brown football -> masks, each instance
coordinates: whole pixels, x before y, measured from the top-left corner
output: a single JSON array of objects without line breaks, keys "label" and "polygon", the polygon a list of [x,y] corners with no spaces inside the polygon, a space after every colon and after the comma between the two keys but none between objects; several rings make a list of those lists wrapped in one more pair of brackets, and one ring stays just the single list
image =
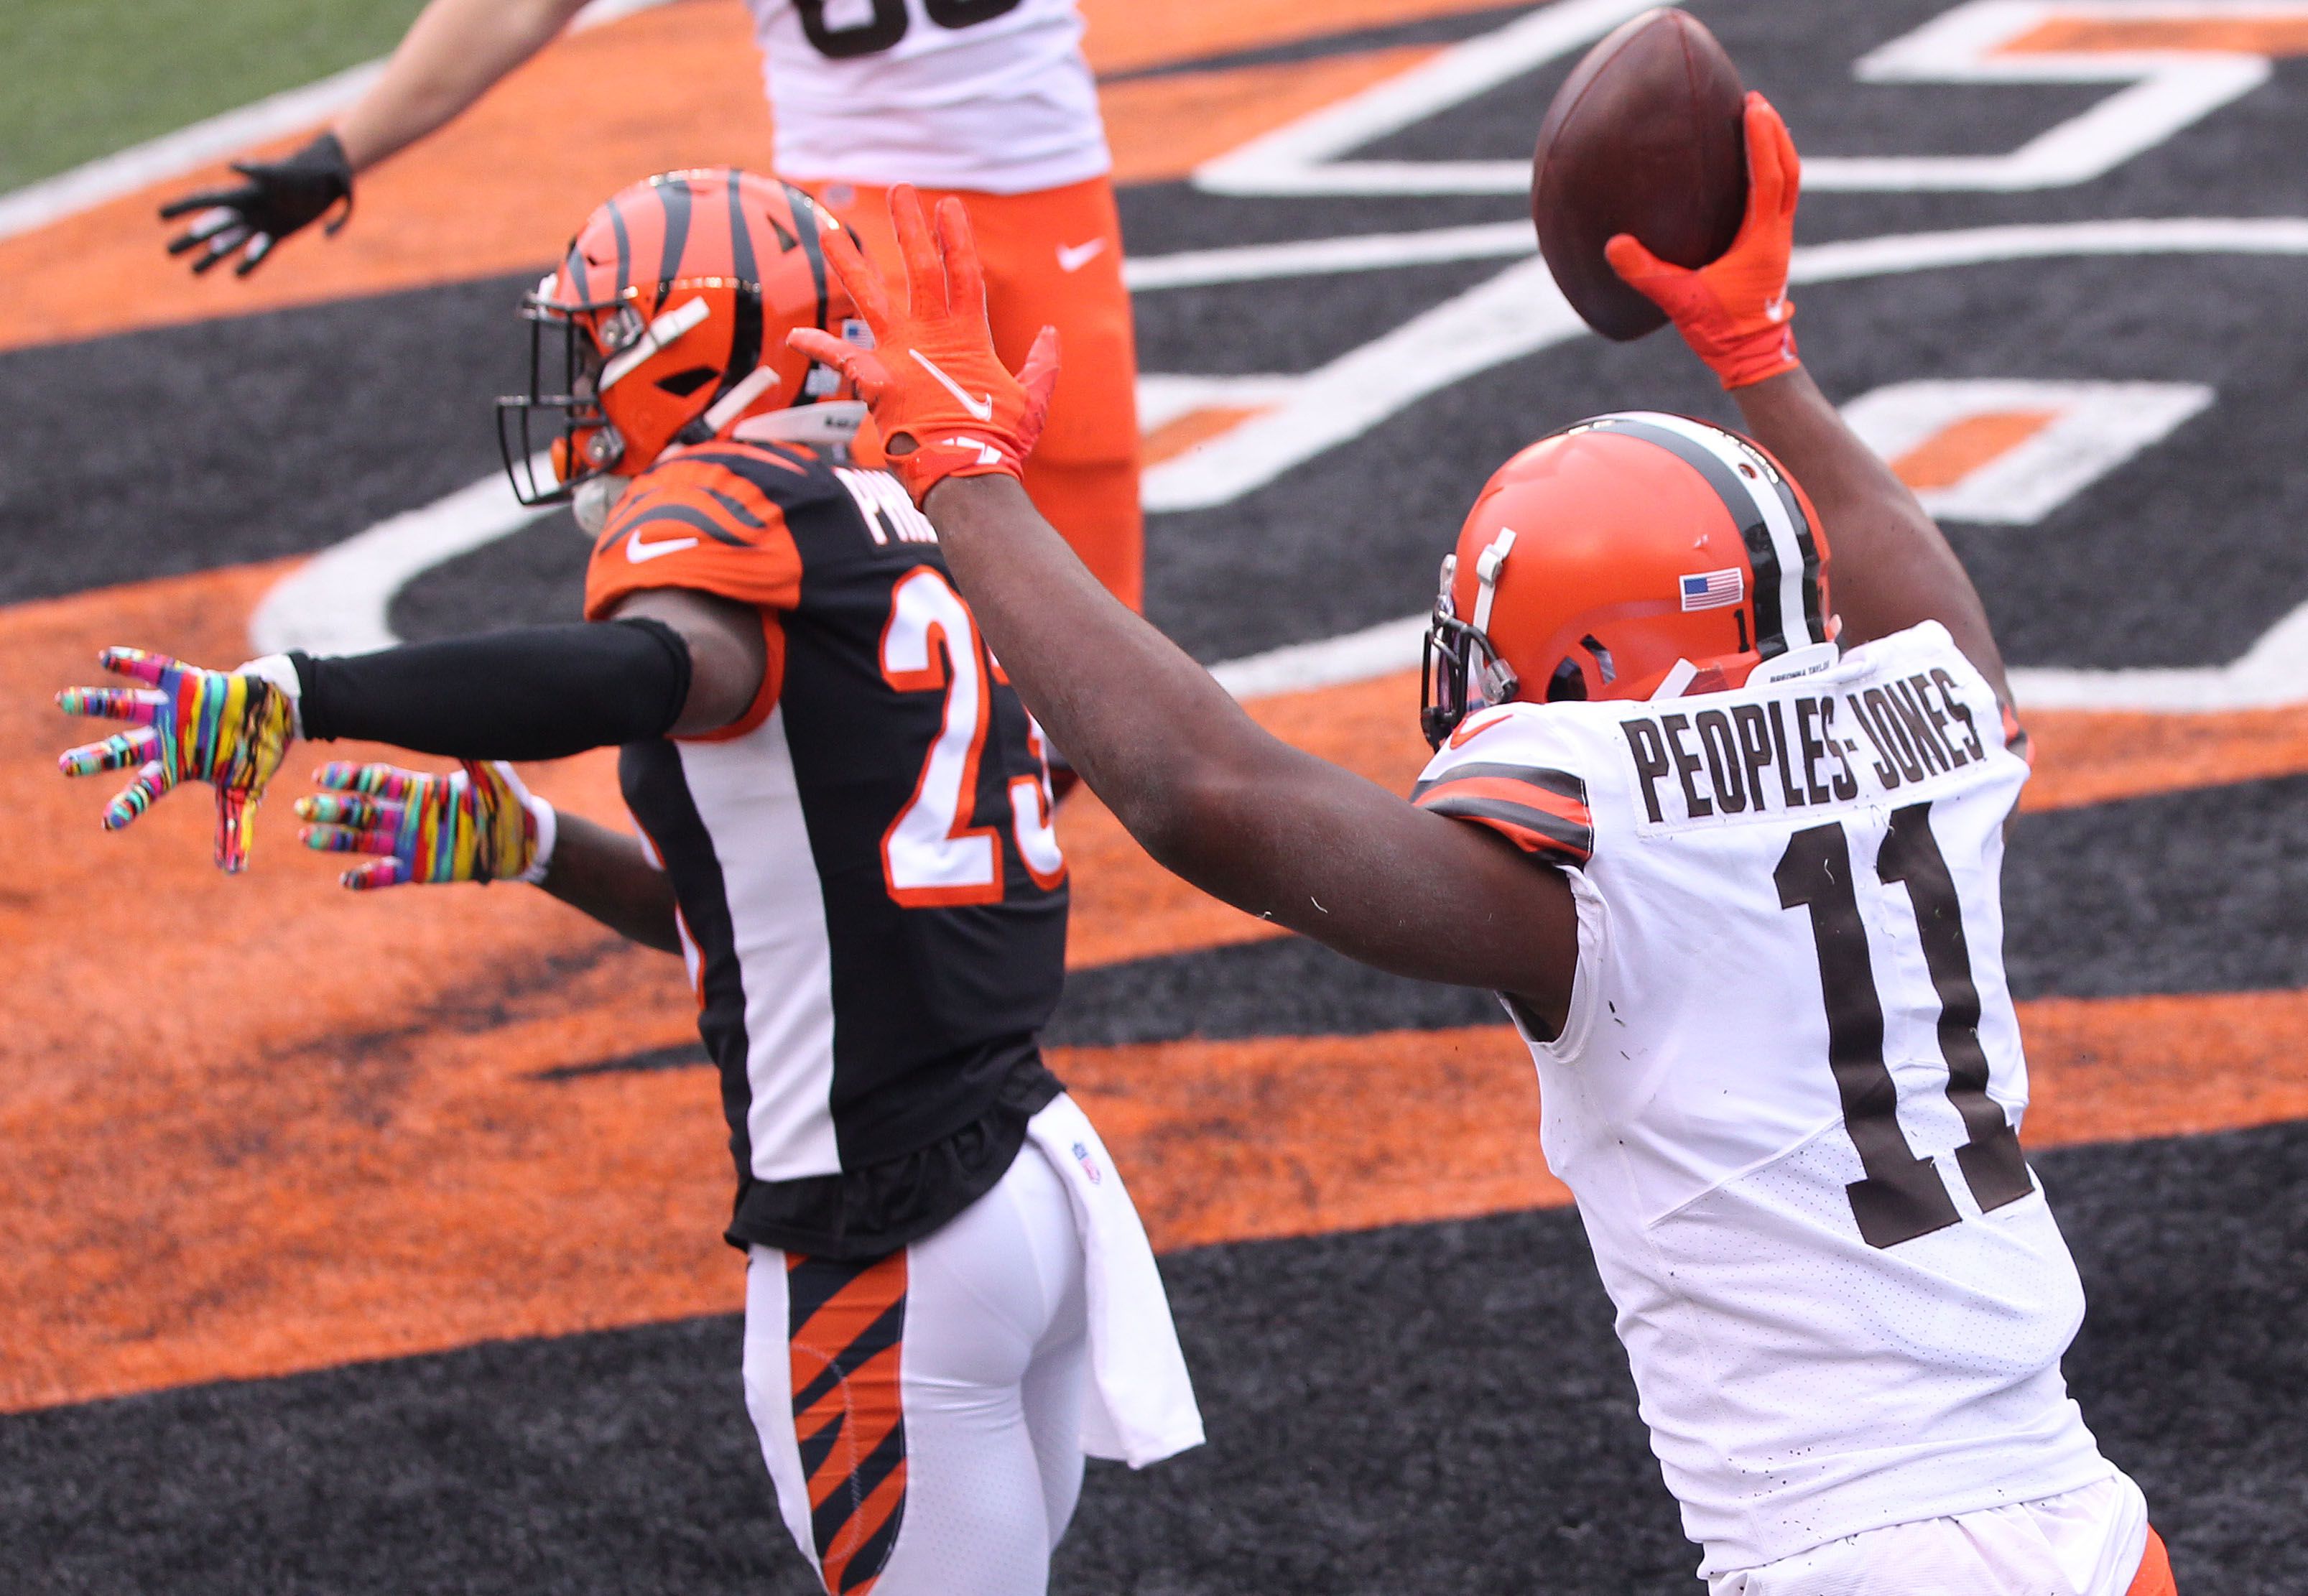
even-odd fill
[{"label": "brown football", "polygon": [[1743,84],[1729,57],[1707,28],[1680,10],[1661,7],[1631,19],[1593,47],[1556,94],[1537,136],[1531,208],[1543,255],[1570,304],[1595,330],[1615,341],[1635,340],[1665,324],[1664,314],[1615,275],[1604,255],[1605,243],[1616,233],[1632,233],[1663,260],[1696,269],[1721,256],[1735,240],[1747,198]]}]

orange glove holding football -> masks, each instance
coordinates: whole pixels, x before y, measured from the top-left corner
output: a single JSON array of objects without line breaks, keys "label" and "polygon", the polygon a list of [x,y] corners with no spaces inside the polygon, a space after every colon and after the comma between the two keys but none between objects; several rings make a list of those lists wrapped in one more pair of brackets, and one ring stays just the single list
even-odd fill
[{"label": "orange glove holding football", "polygon": [[1691,348],[1716,372],[1727,390],[1746,387],[1794,368],[1799,364],[1791,327],[1795,306],[1785,298],[1800,185],[1800,161],[1784,121],[1761,93],[1747,94],[1744,116],[1750,183],[1745,218],[1732,246],[1719,260],[1695,271],[1661,261],[1632,235],[1615,235],[1606,246],[1606,259],[1620,277],[1666,311]]},{"label": "orange glove holding football", "polygon": [[788,345],[848,376],[869,404],[884,443],[889,466],[917,503],[948,477],[1003,474],[1017,479],[1042,429],[1057,373],[1056,330],[1045,326],[1013,377],[995,354],[986,315],[982,271],[961,202],[949,196],[937,205],[934,239],[913,187],[900,184],[889,193],[891,215],[906,268],[909,304],[903,311],[892,306],[874,267],[860,255],[845,230],[828,231],[822,240],[826,258],[874,336],[874,349],[863,349],[814,328],[791,332]]}]

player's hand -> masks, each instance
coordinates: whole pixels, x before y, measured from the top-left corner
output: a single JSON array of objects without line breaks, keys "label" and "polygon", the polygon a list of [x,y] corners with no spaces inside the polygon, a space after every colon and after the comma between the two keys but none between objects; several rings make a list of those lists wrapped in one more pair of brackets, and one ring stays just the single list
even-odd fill
[{"label": "player's hand", "polygon": [[1733,246],[1719,260],[1695,271],[1663,262],[1630,234],[1609,239],[1606,256],[1619,276],[1666,311],[1692,349],[1716,372],[1727,390],[1746,387],[1793,368],[1799,363],[1791,326],[1795,308],[1786,295],[1800,182],[1800,161],[1792,139],[1780,116],[1760,93],[1749,92],[1745,107],[1745,133],[1750,179],[1746,215]]},{"label": "player's hand", "polygon": [[295,736],[296,714],[293,695],[259,674],[205,670],[137,649],[115,647],[98,656],[101,667],[147,685],[141,688],[74,687],[58,694],[57,703],[68,713],[130,722],[133,729],[65,751],[58,762],[65,775],[82,776],[136,766],[136,776],[107,807],[101,823],[108,831],[128,826],[158,798],[185,780],[205,781],[215,786],[219,814],[215,858],[228,873],[245,869],[249,827],[257,804]]},{"label": "player's hand", "polygon": [[552,807],[529,793],[510,764],[467,761],[453,773],[427,773],[382,763],[329,763],[314,773],[319,793],[298,798],[295,810],[306,824],[299,836],[314,850],[378,856],[341,874],[341,884],[356,892],[409,884],[541,879],[555,827]]},{"label": "player's hand", "polygon": [[906,267],[909,303],[902,308],[892,305],[878,274],[840,229],[822,237],[825,255],[875,338],[874,349],[865,350],[814,328],[791,332],[789,346],[847,375],[871,405],[892,470],[918,504],[936,483],[952,476],[1004,474],[1017,478],[1041,433],[1057,373],[1057,334],[1050,326],[1040,331],[1021,371],[1012,375],[995,354],[986,315],[982,270],[961,203],[949,196],[936,206],[934,236],[926,222],[914,188],[900,184],[889,194],[891,214]]},{"label": "player's hand", "polygon": [[163,221],[196,212],[188,229],[168,245],[168,254],[177,255],[206,247],[191,263],[194,273],[204,273],[237,251],[243,254],[235,273],[245,277],[264,261],[280,242],[342,203],[343,210],[329,221],[324,231],[334,236],[350,217],[352,200],[352,171],[343,148],[333,133],[326,133],[280,162],[234,162],[231,168],[247,180],[239,185],[195,192],[164,205],[158,213]]}]

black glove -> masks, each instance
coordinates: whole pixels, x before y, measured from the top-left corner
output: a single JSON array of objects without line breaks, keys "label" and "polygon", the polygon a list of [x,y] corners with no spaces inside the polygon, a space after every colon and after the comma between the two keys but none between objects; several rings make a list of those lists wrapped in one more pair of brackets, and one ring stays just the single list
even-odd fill
[{"label": "black glove", "polygon": [[168,243],[168,253],[176,256],[206,245],[206,252],[192,263],[195,273],[206,272],[235,251],[245,248],[235,273],[245,277],[267,257],[278,242],[314,221],[341,202],[344,208],[326,224],[326,233],[335,235],[350,217],[352,203],[352,171],[342,146],[334,133],[324,133],[294,154],[278,162],[234,162],[231,168],[249,180],[237,187],[204,190],[170,203],[159,211],[164,220],[200,211],[187,231]]}]

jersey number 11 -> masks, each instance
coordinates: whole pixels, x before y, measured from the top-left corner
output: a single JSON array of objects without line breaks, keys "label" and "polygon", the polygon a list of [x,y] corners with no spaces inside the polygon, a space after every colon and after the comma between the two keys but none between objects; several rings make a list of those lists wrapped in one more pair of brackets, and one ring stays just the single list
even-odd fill
[{"label": "jersey number 11", "polygon": [[[1829,1053],[1847,1126],[1865,1175],[1847,1187],[1861,1236],[1871,1246],[1884,1248],[1959,1222],[1960,1216],[1933,1161],[1915,1155],[1899,1123],[1897,1086],[1883,1056],[1884,1019],[1856,895],[1847,834],[1840,823],[1806,828],[1795,833],[1774,874],[1782,907],[1808,909],[1814,936],[1829,1028]],[[1961,1116],[1970,1138],[1955,1154],[1967,1184],[1984,1212],[2019,1200],[2034,1188],[2016,1136],[2002,1107],[1988,1097],[1989,1066],[1976,1031],[1982,1014],[1955,885],[1930,824],[1930,804],[1921,802],[1895,810],[1874,866],[1880,881],[1907,884],[1928,971],[1942,1005],[1937,1037],[1950,1072],[1945,1093]]]}]

